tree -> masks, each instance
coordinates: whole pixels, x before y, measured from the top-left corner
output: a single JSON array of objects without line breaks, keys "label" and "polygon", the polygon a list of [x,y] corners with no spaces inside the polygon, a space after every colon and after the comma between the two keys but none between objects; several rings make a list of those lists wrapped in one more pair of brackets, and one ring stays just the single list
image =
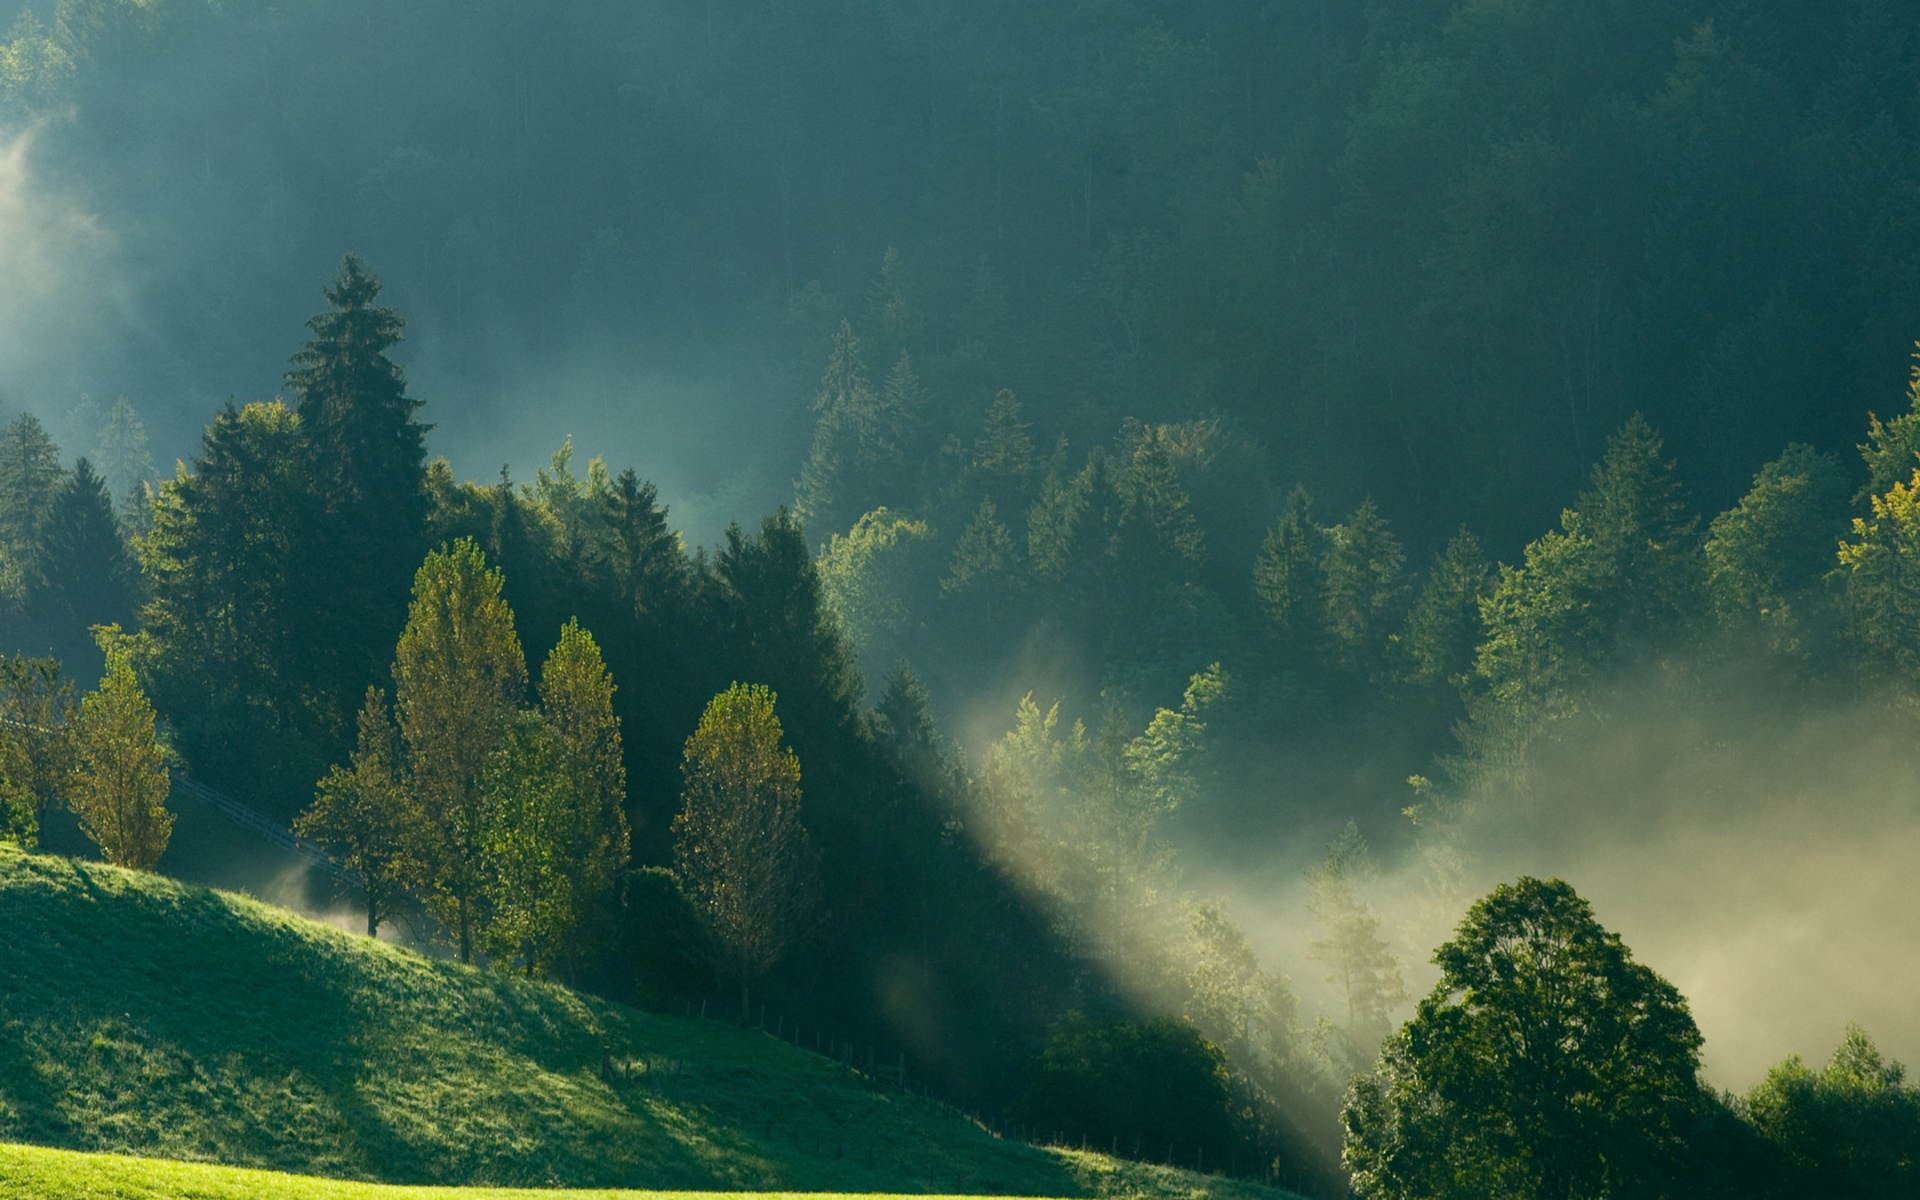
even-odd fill
[{"label": "tree", "polygon": [[1902,1065],[1885,1060],[1864,1031],[1851,1024],[1827,1066],[1815,1071],[1796,1055],[1772,1069],[1745,1097],[1745,1113],[1786,1168],[1783,1193],[1801,1200],[1892,1200],[1913,1195],[1920,1180],[1920,1090],[1906,1084]]},{"label": "tree", "polygon": [[1319,633],[1324,605],[1324,581],[1321,571],[1327,534],[1311,518],[1312,499],[1303,486],[1296,486],[1287,498],[1281,514],[1263,542],[1254,570],[1253,592],[1284,650],[1295,653],[1312,645]]},{"label": "tree", "polygon": [[406,611],[405,580],[427,544],[424,437],[428,427],[413,419],[423,402],[407,394],[402,370],[386,353],[401,339],[405,323],[394,309],[374,305],[382,285],[350,254],[324,294],[331,308],[306,322],[314,337],[292,359],[285,381],[296,401],[310,472],[314,516],[305,550],[326,578],[328,603],[313,604],[305,616],[303,634],[313,647],[315,689],[331,697],[342,713],[360,688],[374,680]]},{"label": "tree", "polygon": [[1655,1196],[1678,1166],[1682,1137],[1703,1096],[1697,1076],[1701,1038],[1680,994],[1595,921],[1588,906],[1565,882],[1526,877],[1479,900],[1434,957],[1443,977],[1412,1018],[1389,1042],[1375,1071],[1355,1080],[1344,1108],[1345,1156],[1356,1193],[1368,1199],[1535,1197],[1543,1199]]},{"label": "tree", "polygon": [[40,535],[50,515],[64,475],[59,450],[35,415],[23,414],[10,423],[0,439],[0,543],[21,570],[30,591],[39,584],[44,563]]},{"label": "tree", "polygon": [[916,552],[933,538],[926,523],[902,517],[883,507],[861,516],[846,535],[834,534],[816,561],[823,599],[856,651],[869,660],[889,660],[909,619],[913,569],[921,556]]},{"label": "tree", "polygon": [[1326,981],[1336,986],[1346,1005],[1346,1019],[1342,1030],[1356,1060],[1349,1069],[1363,1069],[1391,1029],[1390,1014],[1406,997],[1399,966],[1388,944],[1379,936],[1381,921],[1373,914],[1361,890],[1374,878],[1367,844],[1352,820],[1329,845],[1321,863],[1307,874],[1310,888],[1309,911],[1320,922],[1324,936],[1309,944],[1308,958],[1331,968]]},{"label": "tree", "polygon": [[1206,1152],[1224,1160],[1238,1141],[1226,1063],[1222,1052],[1185,1021],[1164,1016],[1145,1021],[1101,1020],[1071,1011],[1056,1021],[1044,1049],[1025,1067],[1023,1093],[1008,1112],[1009,1118],[1070,1142],[1084,1140],[1100,1146],[1122,1141],[1154,1159],[1170,1150],[1184,1161],[1191,1155],[1203,1163]]},{"label": "tree", "polygon": [[0,838],[33,849],[47,809],[66,800],[72,787],[75,708],[73,681],[61,677],[60,664],[52,658],[33,659],[17,654],[0,660]]},{"label": "tree", "polygon": [[1884,494],[1871,497],[1872,517],[1853,520],[1853,540],[1841,542],[1838,550],[1839,568],[1848,633],[1868,653],[1867,664],[1879,673],[1891,670],[1900,678],[1910,680],[1920,674],[1920,469],[1915,470],[1911,483],[1895,482]]},{"label": "tree", "polygon": [[355,255],[347,255],[332,284],[322,290],[332,310],[310,318],[306,327],[315,335],[293,359],[285,380],[309,439],[317,493],[359,515],[379,515],[384,521],[383,540],[417,525],[424,516],[424,436],[428,428],[412,418],[423,402],[407,395],[402,370],[386,353],[401,340],[405,323],[395,309],[373,305],[382,287]]},{"label": "tree", "polygon": [[870,384],[858,337],[844,318],[833,337],[833,347],[812,407],[818,415],[810,454],[802,468],[795,505],[796,514],[819,535],[834,533],[865,508],[871,469],[885,456],[882,447],[882,400]]},{"label": "tree", "polygon": [[304,796],[327,765],[346,754],[345,713],[337,711],[334,697],[316,692],[312,658],[314,631],[303,617],[316,602],[334,598],[308,549],[311,514],[304,443],[297,416],[280,404],[225,405],[204,432],[200,456],[161,487],[153,507],[153,527],[139,545],[148,598],[140,616],[153,667],[153,686],[160,705],[175,722],[181,748],[198,769],[232,773],[259,790]]},{"label": "tree", "polygon": [[1017,552],[1011,533],[998,518],[992,499],[984,499],[956,542],[948,573],[939,586],[943,595],[962,596],[977,593],[982,595],[986,622],[992,623],[994,597],[1008,590]]},{"label": "tree", "polygon": [[398,733],[387,711],[384,691],[370,687],[358,718],[357,744],[348,767],[334,766],[318,786],[314,802],[294,821],[294,832],[319,842],[344,866],[356,874],[367,911],[367,936],[376,937],[381,921],[392,917],[404,892],[406,872],[403,857],[409,812]]},{"label": "tree", "polygon": [[512,612],[501,595],[505,580],[470,539],[430,552],[416,575],[408,621],[397,646],[393,671],[397,722],[408,751],[407,776],[419,817],[409,824],[407,854],[416,889],[430,913],[454,932],[462,962],[471,962],[482,914],[477,911],[486,870],[486,774],[507,722],[524,704],[527,674]]},{"label": "tree", "polygon": [[510,714],[499,731],[482,781],[484,810],[481,815],[480,851],[484,861],[480,884],[486,900],[478,939],[497,965],[507,968],[517,956],[530,978],[538,968],[572,960],[568,945],[586,900],[575,887],[579,873],[567,859],[576,837],[582,800],[577,793],[578,780],[566,763],[566,749],[540,713],[521,711]]},{"label": "tree", "polygon": [[35,606],[44,625],[62,643],[93,625],[133,621],[135,606],[135,566],[122,539],[107,489],[86,458],[80,458],[56,493],[41,536],[42,582]]},{"label": "tree", "polygon": [[1398,648],[1407,676],[1415,682],[1452,681],[1461,679],[1472,668],[1474,652],[1482,636],[1481,603],[1492,589],[1493,573],[1477,538],[1463,527],[1453,535],[1431,569],[1412,610]]},{"label": "tree", "polygon": [[168,846],[174,818],[164,805],[171,788],[163,750],[155,732],[155,712],[137,682],[119,626],[107,626],[98,631],[98,641],[108,664],[99,689],[83,698],[74,731],[74,760],[70,800],[83,832],[97,844],[110,864],[151,872]]},{"label": "tree", "polygon": [[58,660],[16,656],[0,660],[0,838],[32,849],[48,808],[64,802],[73,786],[73,723],[78,716],[73,697],[73,680],[62,680]]},{"label": "tree", "polygon": [[630,856],[630,835],[625,812],[626,782],[620,721],[613,711],[614,685],[594,638],[575,621],[569,621],[542,667],[539,688],[543,716],[556,741],[560,769],[567,777],[569,806],[562,816],[559,864],[572,905],[570,920],[556,931],[553,948],[571,980],[577,978],[589,952],[605,939],[617,886]]},{"label": "tree", "polygon": [[1836,544],[1845,531],[1845,478],[1836,459],[1804,445],[1793,445],[1754,476],[1752,488],[1734,507],[1713,519],[1705,546],[1708,592],[1717,616],[1724,625],[1758,622],[1789,638],[1800,615],[1795,611],[1815,595],[1813,590],[1833,568]]},{"label": "tree", "polygon": [[1368,670],[1382,655],[1386,642],[1386,624],[1404,612],[1406,586],[1402,573],[1405,554],[1369,496],[1344,523],[1327,531],[1320,573],[1324,625],[1333,657],[1348,670]]},{"label": "tree", "polygon": [[120,396],[109,411],[106,421],[100,429],[93,455],[109,494],[122,503],[129,503],[137,497],[142,484],[153,477],[154,466],[144,425],[137,411],[125,396]]},{"label": "tree", "polygon": [[749,984],[772,967],[811,930],[819,885],[817,864],[800,812],[800,763],[792,751],[782,745],[783,730],[774,710],[775,694],[765,686],[734,684],[710,703],[684,749],[682,812],[674,819],[676,872],[716,936],[722,970],[740,985],[743,1021],[749,1013]]},{"label": "tree", "polygon": [[1296,1032],[1297,1004],[1289,979],[1264,972],[1246,937],[1229,912],[1225,901],[1207,901],[1195,906],[1191,915],[1194,961],[1187,980],[1189,992],[1187,1015],[1195,1027],[1224,1051],[1228,1062],[1269,1075],[1291,1063]]},{"label": "tree", "polygon": [[1011,390],[1000,389],[989,406],[983,431],[973,447],[972,461],[975,468],[992,478],[1010,483],[1017,490],[1023,489],[1033,473],[1035,466],[1034,446],[1027,432],[1030,426],[1022,420],[1022,409],[1017,396]]},{"label": "tree", "polygon": [[1603,586],[1590,600],[1611,637],[1641,640],[1663,638],[1682,628],[1698,609],[1704,573],[1695,519],[1689,516],[1675,462],[1664,458],[1664,442],[1640,414],[1635,413],[1610,437],[1606,454],[1592,469],[1590,488],[1579,497],[1576,507],[1582,530],[1604,568]]}]

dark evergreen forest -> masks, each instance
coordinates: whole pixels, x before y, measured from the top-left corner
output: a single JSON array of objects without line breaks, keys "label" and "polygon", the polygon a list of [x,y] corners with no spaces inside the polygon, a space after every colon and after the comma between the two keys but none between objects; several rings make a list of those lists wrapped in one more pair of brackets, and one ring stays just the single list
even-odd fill
[{"label": "dark evergreen forest", "polygon": [[[84,688],[106,661],[150,696],[176,765],[357,857],[370,907],[430,914],[459,950],[645,1004],[752,994],[803,1021],[898,1048],[946,1096],[1098,1141],[1154,1128],[1341,1188],[1340,1148],[1366,1195],[1411,1195],[1395,1156],[1417,1142],[1428,1000],[1397,1036],[1433,948],[1446,987],[1505,951],[1504,918],[1591,947],[1605,989],[1638,988],[1664,1025],[1663,1163],[1702,1195],[1908,1186],[1913,1168],[1795,1141],[1820,1121],[1912,1146],[1914,1094],[1858,1028],[1823,1075],[1792,1059],[1742,1099],[1697,1083],[1700,1037],[1669,984],[1617,955],[1578,897],[1531,879],[1468,908],[1519,845],[1659,828],[1682,761],[1689,818],[1756,819],[1824,787],[1883,798],[1868,843],[1912,846],[1913,740],[1920,616],[1920,24],[1903,4],[1489,0],[668,4],[62,0],[0,45],[0,260],[25,299],[0,300],[0,620],[10,652],[54,659]],[[484,593],[490,717],[474,797],[548,778],[616,799],[562,935],[535,912],[512,837],[433,861],[401,832],[382,850],[372,796],[456,794],[422,747],[432,604]],[[798,761],[787,927],[757,959],[723,933],[711,864],[687,847],[726,719],[777,783],[776,743]],[[1208,871],[1281,861],[1299,886],[1282,935],[1210,895]],[[619,727],[588,785],[577,696],[604,666]],[[1088,1098],[1221,1079],[1225,1093],[1165,1112],[1111,1111]],[[31,839],[50,793],[8,766],[13,830]],[[5,703],[53,705],[45,672],[16,657]]]}]

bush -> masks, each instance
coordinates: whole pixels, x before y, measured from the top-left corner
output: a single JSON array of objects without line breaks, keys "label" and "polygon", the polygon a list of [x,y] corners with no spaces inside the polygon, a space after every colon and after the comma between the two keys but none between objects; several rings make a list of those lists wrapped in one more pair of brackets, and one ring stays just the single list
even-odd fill
[{"label": "bush", "polygon": [[624,883],[618,940],[621,955],[633,973],[633,1001],[643,1007],[660,1007],[676,996],[706,995],[716,986],[710,933],[672,871],[663,867],[651,867],[630,872]]},{"label": "bush", "polygon": [[1057,1134],[1069,1142],[1111,1148],[1117,1138],[1120,1151],[1158,1159],[1170,1151],[1178,1162],[1193,1161],[1198,1153],[1223,1163],[1239,1143],[1224,1055],[1186,1022],[1166,1016],[1142,1022],[1094,1019],[1072,1011],[1056,1022],[1044,1050],[1026,1066],[1024,1092],[1009,1112],[1010,1120],[1031,1126],[1039,1137]]}]

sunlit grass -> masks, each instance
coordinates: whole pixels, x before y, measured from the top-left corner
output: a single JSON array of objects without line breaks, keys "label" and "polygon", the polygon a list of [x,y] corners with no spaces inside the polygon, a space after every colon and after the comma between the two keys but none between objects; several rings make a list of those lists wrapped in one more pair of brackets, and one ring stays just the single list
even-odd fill
[{"label": "sunlit grass", "polygon": [[[999,1139],[942,1104],[870,1086],[844,1066],[754,1031],[716,1022],[643,1013],[543,984],[463,967],[334,929],[249,899],[93,864],[0,849],[0,1140],[388,1183],[707,1190],[1228,1196],[1265,1189],[1087,1154],[1043,1150]],[[15,1177],[28,1170],[135,1171],[126,1193],[89,1183],[100,1196],[223,1196],[259,1193],[153,1189],[202,1187],[196,1167],[113,1167],[113,1160],[44,1159],[10,1148],[1,1194],[42,1194]],[[631,1083],[601,1080],[602,1047],[637,1065]]]}]

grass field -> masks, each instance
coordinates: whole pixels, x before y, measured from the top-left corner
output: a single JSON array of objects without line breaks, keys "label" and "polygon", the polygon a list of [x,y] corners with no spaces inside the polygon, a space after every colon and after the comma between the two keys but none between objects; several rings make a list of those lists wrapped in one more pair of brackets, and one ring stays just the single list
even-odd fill
[{"label": "grass field", "polygon": [[[934,1101],[876,1087],[834,1061],[730,1024],[638,1012],[550,986],[434,960],[241,897],[91,863],[0,849],[0,1142],[402,1184],[747,1191],[1229,1197],[1277,1194],[1252,1184],[1006,1142]],[[14,1182],[19,1173],[69,1161],[149,1190],[70,1194],[224,1196],[260,1192],[165,1190],[164,1172],[198,1170],[107,1159],[40,1159],[18,1147],[5,1152],[0,1194],[48,1194]],[[631,1083],[600,1080],[602,1047],[636,1064]]]},{"label": "grass field", "polygon": [[42,1200],[53,1197],[93,1200],[251,1200],[260,1196],[293,1200],[743,1200],[750,1195],[770,1200],[827,1200],[857,1194],[876,1200],[887,1193],[775,1192],[748,1193],[587,1189],[566,1190],[405,1186],[330,1179],[216,1165],[0,1144],[0,1200]]}]

